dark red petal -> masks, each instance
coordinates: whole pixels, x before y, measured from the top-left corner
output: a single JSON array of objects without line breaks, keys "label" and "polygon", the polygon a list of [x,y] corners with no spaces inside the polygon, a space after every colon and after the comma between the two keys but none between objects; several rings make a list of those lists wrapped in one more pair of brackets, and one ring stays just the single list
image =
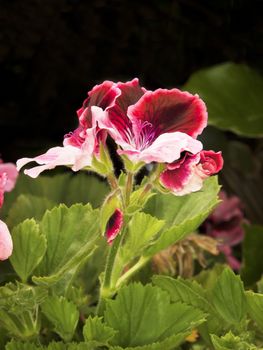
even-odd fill
[{"label": "dark red petal", "polygon": [[106,235],[107,241],[110,245],[114,239],[120,232],[123,225],[123,214],[121,210],[117,208],[110,218],[107,224],[106,231],[105,235]]},{"label": "dark red petal", "polygon": [[104,81],[103,83],[95,86],[88,94],[88,98],[84,102],[82,107],[77,112],[81,125],[85,128],[91,127],[91,121],[92,117],[91,110],[91,106],[97,106],[105,110],[113,106],[116,98],[120,95],[120,90],[118,89],[116,84],[110,81]]},{"label": "dark red petal", "polygon": [[202,165],[202,169],[204,173],[208,176],[218,173],[222,168],[223,166],[223,160],[221,152],[216,152],[209,150],[211,151],[201,151],[200,156],[200,164]]},{"label": "dark red petal", "polygon": [[180,166],[175,167],[171,167],[171,164],[168,164],[166,170],[161,173],[160,178],[161,183],[168,189],[172,190],[173,191],[181,191],[188,182],[192,174],[192,169],[193,165],[197,164],[199,160],[199,154],[195,155],[193,155],[187,154],[184,158],[183,162],[179,161],[175,162],[175,164]]},{"label": "dark red petal", "polygon": [[121,93],[117,98],[114,106],[109,109],[109,118],[111,122],[119,132],[127,143],[130,141],[128,136],[132,136],[131,131],[132,133],[132,124],[130,120],[127,116],[127,111],[129,106],[135,104],[141,97],[145,93],[143,89],[139,86],[139,80],[136,78],[131,81],[124,83],[120,83],[122,82],[117,83],[117,87],[120,89]]},{"label": "dark red petal", "polygon": [[207,124],[207,116],[206,107],[203,101],[199,97],[198,95],[192,95],[187,92],[183,92],[177,89],[168,90],[164,89],[159,89],[153,92],[149,91],[145,93],[135,105],[129,107],[128,111],[128,115],[135,125],[138,124],[138,128],[145,122],[151,123],[154,131],[155,129],[156,137],[163,133],[180,131],[194,137],[201,133],[204,128]]}]

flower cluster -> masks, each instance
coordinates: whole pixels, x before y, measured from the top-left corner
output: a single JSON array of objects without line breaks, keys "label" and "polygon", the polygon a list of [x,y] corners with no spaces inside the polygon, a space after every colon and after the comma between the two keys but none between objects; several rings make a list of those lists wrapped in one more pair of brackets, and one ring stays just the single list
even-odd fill
[{"label": "flower cluster", "polygon": [[[34,158],[23,158],[17,161],[18,170],[31,161],[35,161],[38,165],[24,172],[34,178],[47,169],[52,169],[59,165],[67,165],[74,171],[85,169],[96,171],[109,179],[113,169],[107,150],[106,140],[109,135],[117,145],[117,152],[122,157],[127,171],[134,173],[144,165],[151,163],[159,165],[154,185],[159,189],[179,196],[200,190],[203,184],[204,179],[220,171],[223,165],[223,160],[220,152],[202,150],[202,143],[196,139],[207,125],[207,113],[205,104],[198,96],[175,89],[158,89],[154,91],[150,91],[140,86],[139,82],[137,78],[125,83],[108,81],[96,86],[90,91],[81,108],[77,111],[78,123],[76,130],[65,135],[63,147],[56,147],[49,149],[46,153]],[[110,243],[117,233],[114,229],[114,236],[106,234]]]},{"label": "flower cluster", "polygon": [[[14,188],[18,174],[17,170],[14,164],[10,163],[4,163],[0,158],[0,208],[2,207],[4,200],[4,193],[10,191]],[[0,260],[5,260],[11,255],[13,247],[11,236],[7,226],[4,222],[0,220]]]}]

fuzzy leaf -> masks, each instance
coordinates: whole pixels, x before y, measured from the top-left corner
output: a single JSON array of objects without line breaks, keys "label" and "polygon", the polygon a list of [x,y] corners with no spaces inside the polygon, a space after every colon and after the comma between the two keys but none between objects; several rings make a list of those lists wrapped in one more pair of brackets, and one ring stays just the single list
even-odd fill
[{"label": "fuzzy leaf", "polygon": [[225,269],[219,277],[211,293],[212,301],[217,311],[226,322],[232,324],[239,324],[246,314],[246,301],[243,284],[239,276],[235,275],[233,271],[229,268],[225,268]]},{"label": "fuzzy leaf", "polygon": [[8,214],[7,223],[10,228],[15,226],[29,218],[33,218],[37,220],[41,220],[46,210],[53,208],[56,204],[56,203],[46,198],[27,194],[27,195],[22,194],[18,196],[11,208]]},{"label": "fuzzy leaf", "polygon": [[96,346],[108,345],[109,342],[114,336],[117,332],[113,329],[102,322],[102,318],[101,318],[97,316],[93,317],[89,317],[86,321],[85,325],[83,329],[84,340],[87,342],[93,342],[91,343],[98,345]]},{"label": "fuzzy leaf", "polygon": [[40,347],[39,347],[32,343],[26,342],[24,342],[12,340],[6,345],[5,349],[8,350],[39,350],[44,348]]},{"label": "fuzzy leaf", "polygon": [[11,263],[14,269],[23,282],[26,282],[28,278],[32,273],[41,261],[46,251],[47,246],[46,243],[46,237],[39,232],[39,225],[32,218],[31,220],[26,220],[22,223],[15,227],[12,231],[13,246],[14,246],[12,255],[10,258]]},{"label": "fuzzy leaf", "polygon": [[184,86],[184,90],[194,93],[198,93],[205,102],[209,113],[208,123],[224,130],[230,130],[238,134],[246,136],[255,137],[263,136],[262,109],[261,101],[263,100],[263,78],[258,72],[247,66],[242,64],[228,63],[225,63],[201,70],[192,75],[189,80]]},{"label": "fuzzy leaf", "polygon": [[149,245],[155,235],[162,229],[165,224],[165,220],[159,220],[151,215],[140,212],[136,212],[129,223],[128,230],[127,238],[121,250],[121,260],[123,264],[126,264],[134,258],[138,256],[143,254],[143,252]]},{"label": "fuzzy leaf", "polygon": [[148,345],[157,342],[161,342],[174,335],[180,335],[192,331],[190,330],[204,321],[204,313],[197,309],[181,303],[177,303],[171,304],[169,295],[156,286],[148,285],[144,286],[140,284],[135,283],[124,287],[120,290],[115,300],[106,300],[106,309],[104,317],[106,324],[120,332],[117,333],[112,342],[112,345],[124,347],[132,347]]},{"label": "fuzzy leaf", "polygon": [[47,350],[65,350],[66,346],[64,343],[60,342],[52,342],[48,345]]},{"label": "fuzzy leaf", "polygon": [[54,331],[59,334],[62,339],[67,342],[71,340],[73,336],[78,322],[79,316],[79,312],[74,304],[63,297],[49,296],[41,306],[42,311],[48,319],[54,326]]},{"label": "fuzzy leaf", "polygon": [[158,194],[149,201],[146,211],[160,219],[164,219],[166,222],[165,228],[155,243],[146,251],[145,255],[150,256],[155,254],[182,239],[188,234],[193,231],[202,223],[212,210],[219,202],[217,197],[220,187],[217,181],[217,177],[213,176],[206,180],[202,189],[198,192],[183,196],[175,196],[170,194],[166,195],[162,194]]},{"label": "fuzzy leaf", "polygon": [[247,302],[248,312],[250,316],[257,324],[261,330],[262,332],[263,330],[263,294],[253,293],[252,291],[248,291],[246,292],[246,296]]},{"label": "fuzzy leaf", "polygon": [[98,225],[99,215],[98,210],[94,210],[88,205],[76,204],[69,208],[64,205],[61,205],[47,212],[40,223],[40,231],[46,236],[47,242],[47,251],[42,261],[38,267],[36,273],[39,277],[32,277],[35,283],[45,284],[56,283],[59,279],[65,277],[67,280],[66,273],[76,269],[79,265],[85,261],[90,254],[94,251],[95,243],[99,235],[99,223]]},{"label": "fuzzy leaf", "polygon": [[260,350],[259,348],[252,344],[247,343],[247,342],[242,340],[239,336],[235,336],[231,331],[225,335],[221,337],[219,337],[216,335],[211,335],[211,339],[214,346],[215,350]]}]

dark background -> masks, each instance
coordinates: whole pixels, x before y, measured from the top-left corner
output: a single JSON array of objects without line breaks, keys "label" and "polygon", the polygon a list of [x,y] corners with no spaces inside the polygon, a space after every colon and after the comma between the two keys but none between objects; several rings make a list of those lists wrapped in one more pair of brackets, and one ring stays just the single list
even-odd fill
[{"label": "dark background", "polygon": [[75,128],[77,121],[75,112],[81,105],[88,91],[96,84],[106,79],[126,81],[136,76],[140,78],[143,85],[150,89],[179,86],[187,80],[191,73],[200,68],[226,61],[243,62],[262,70],[263,36],[261,1],[222,0],[218,1],[198,0],[109,1],[105,0],[90,1],[84,0],[0,0],[0,56],[1,74],[0,115],[0,152],[4,161],[13,161],[22,156],[35,155],[53,145],[61,144],[64,134]]}]

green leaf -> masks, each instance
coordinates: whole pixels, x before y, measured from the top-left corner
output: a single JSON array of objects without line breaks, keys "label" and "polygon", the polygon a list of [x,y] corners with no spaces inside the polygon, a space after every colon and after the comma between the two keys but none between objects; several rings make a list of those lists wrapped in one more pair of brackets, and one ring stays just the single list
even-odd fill
[{"label": "green leaf", "polygon": [[215,350],[259,350],[259,348],[252,344],[247,343],[247,342],[242,340],[240,336],[235,336],[231,331],[222,337],[218,337],[217,335],[211,335],[211,339],[214,346]]},{"label": "green leaf", "polygon": [[32,343],[26,342],[24,342],[12,340],[6,345],[5,349],[8,350],[35,350],[44,349],[41,347],[39,347]]},{"label": "green leaf", "polygon": [[205,219],[216,205],[219,203],[217,195],[220,188],[217,181],[217,177],[213,176],[206,180],[202,189],[198,192],[183,196],[175,196],[170,194],[166,195],[159,193],[149,201],[146,211],[160,219],[164,219],[166,222],[165,230],[161,234],[159,238],[147,251],[145,255],[151,256],[184,238],[188,234],[194,231]]},{"label": "green leaf", "polygon": [[14,269],[23,282],[26,282],[28,278],[32,273],[41,261],[46,251],[46,239],[44,235],[40,234],[39,229],[39,225],[32,218],[31,220],[26,220],[22,223],[17,226],[12,230],[13,247],[13,253],[10,259],[12,265]]},{"label": "green leaf", "polygon": [[102,318],[96,316],[94,317],[89,317],[86,321],[85,325],[83,329],[83,333],[85,342],[92,342],[92,344],[99,346],[106,345],[104,346],[108,345],[109,341],[114,337],[117,332],[112,328],[108,326],[104,323],[102,322]]},{"label": "green leaf", "polygon": [[48,345],[47,350],[65,350],[66,346],[64,343],[60,342],[52,342]]},{"label": "green leaf", "polygon": [[133,347],[147,345],[157,342],[160,342],[174,335],[179,335],[192,331],[190,330],[204,321],[204,313],[197,309],[181,303],[177,303],[171,304],[169,295],[156,286],[148,285],[144,286],[140,284],[135,283],[124,287],[120,290],[115,300],[106,300],[106,309],[104,317],[106,324],[118,331],[111,344],[123,347]]},{"label": "green leaf", "polygon": [[122,264],[126,264],[136,257],[142,255],[144,250],[148,247],[150,243],[153,239],[156,234],[162,229],[165,224],[165,220],[159,220],[151,215],[140,212],[136,212],[129,223],[128,228],[128,233],[124,244],[120,252],[121,254],[121,260]]},{"label": "green leaf", "polygon": [[54,326],[54,331],[59,334],[62,339],[67,342],[71,340],[73,336],[78,322],[79,316],[79,312],[74,304],[63,297],[53,296],[49,296],[41,306],[42,311],[48,319]]},{"label": "green leaf", "polygon": [[263,260],[261,256],[263,248],[263,226],[253,225],[250,226],[246,225],[244,227],[245,231],[245,235],[243,243],[242,251],[243,255],[243,261],[241,273],[242,280],[244,281],[245,285],[251,285],[260,279],[263,272]]},{"label": "green leaf", "polygon": [[211,292],[212,301],[217,311],[226,322],[232,324],[239,324],[246,315],[246,301],[243,284],[241,281],[239,276],[235,275],[233,271],[229,268],[225,268]]},{"label": "green leaf", "polygon": [[10,228],[15,226],[22,222],[28,218],[33,218],[39,221],[43,216],[46,210],[53,208],[57,204],[49,199],[43,197],[39,197],[32,195],[27,195],[21,194],[23,195],[18,196],[11,208],[8,214],[7,223]]},{"label": "green leaf", "polygon": [[[82,342],[80,343],[72,343],[68,344],[67,350],[95,350],[99,349],[99,348],[92,346],[94,345],[90,345],[87,343]],[[65,348],[62,349],[65,350]]]},{"label": "green leaf", "polygon": [[40,231],[46,236],[47,242],[47,250],[45,255],[37,269],[36,274],[38,277],[33,277],[34,283],[45,284],[55,283],[62,278],[69,279],[66,273],[76,270],[80,264],[82,264],[96,248],[95,243],[99,236],[99,214],[98,210],[94,210],[88,205],[77,204],[67,208],[64,204],[47,212],[40,223]]},{"label": "green leaf", "polygon": [[248,312],[250,316],[257,324],[263,333],[263,294],[253,293],[252,291],[248,291],[246,292],[246,296],[247,302]]},{"label": "green leaf", "polygon": [[183,88],[193,93],[198,93],[205,102],[209,113],[208,123],[224,130],[230,130],[241,135],[253,137],[263,137],[262,108],[261,102],[263,99],[263,78],[258,72],[243,64],[225,63],[204,69],[193,74]]},{"label": "green leaf", "polygon": [[164,290],[168,292],[173,302],[183,302],[194,307],[196,307],[203,311],[207,313],[207,322],[201,324],[199,330],[204,338],[209,342],[209,334],[211,333],[218,332],[221,327],[222,329],[222,318],[218,314],[212,304],[209,300],[206,292],[201,285],[200,285],[195,281],[185,280],[181,278],[176,279],[166,276],[153,276],[153,283]]}]

